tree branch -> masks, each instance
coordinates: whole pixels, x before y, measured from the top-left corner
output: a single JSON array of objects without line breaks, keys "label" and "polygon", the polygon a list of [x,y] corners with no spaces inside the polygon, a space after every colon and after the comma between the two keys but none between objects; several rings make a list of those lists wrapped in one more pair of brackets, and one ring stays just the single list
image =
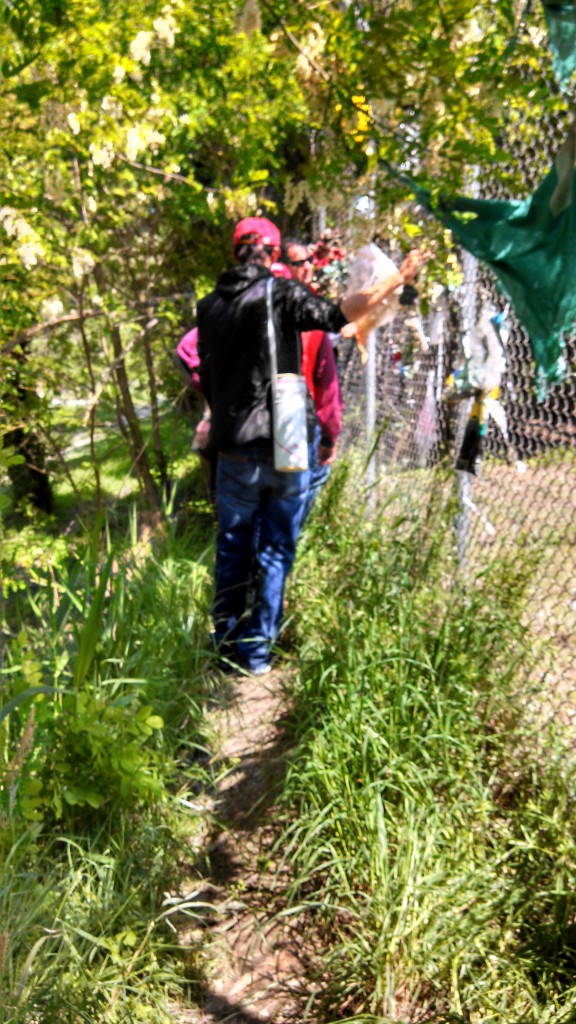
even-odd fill
[{"label": "tree branch", "polygon": [[18,345],[25,343],[45,331],[49,331],[64,324],[81,322],[88,318],[106,315],[105,311],[97,309],[86,310],[82,313],[73,313],[48,321],[38,324],[26,329],[18,334],[15,338],[0,350],[0,355],[10,355]]},{"label": "tree branch", "polygon": [[130,166],[165,178],[183,183],[193,188],[197,191],[201,191],[203,187],[194,182],[192,182],[184,176],[166,171],[131,160],[117,153],[117,158]]},{"label": "tree branch", "polygon": [[98,384],[94,388],[92,397],[86,408],[86,412],[82,424],[85,429],[88,423],[93,410],[96,406],[106,386],[116,371],[124,361],[125,357],[132,348],[146,337],[148,333],[156,327],[159,322],[157,318],[153,318],[148,322],[139,335],[135,337],[119,351],[113,363],[109,366],[107,371]]},{"label": "tree branch", "polygon": [[287,27],[283,19],[266,0],[261,0],[262,4],[266,10],[276,18],[278,24],[290,42],[306,60],[311,67],[327,82],[330,82],[330,76],[304,49],[292,33]]},{"label": "tree branch", "polygon": [[[10,342],[0,350],[0,356],[10,355],[18,345],[25,343],[43,332],[52,330],[62,325],[80,323],[90,318],[99,317],[109,315],[107,311],[100,309],[89,309],[82,312],[71,313],[61,317],[35,325],[22,331]],[[155,307],[163,302],[176,302],[186,299],[195,298],[195,292],[181,292],[147,299],[146,305]],[[135,303],[126,305],[126,309],[138,308],[142,303]]]}]

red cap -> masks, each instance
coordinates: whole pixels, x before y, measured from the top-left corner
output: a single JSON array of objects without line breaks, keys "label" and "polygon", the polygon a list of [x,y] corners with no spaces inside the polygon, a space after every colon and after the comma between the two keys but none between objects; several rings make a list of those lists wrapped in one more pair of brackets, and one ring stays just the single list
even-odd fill
[{"label": "red cap", "polygon": [[279,230],[271,221],[265,218],[251,217],[243,219],[236,225],[233,238],[233,247],[237,246],[244,240],[249,241],[255,244],[259,243],[270,246],[280,246],[281,242],[281,238]]}]

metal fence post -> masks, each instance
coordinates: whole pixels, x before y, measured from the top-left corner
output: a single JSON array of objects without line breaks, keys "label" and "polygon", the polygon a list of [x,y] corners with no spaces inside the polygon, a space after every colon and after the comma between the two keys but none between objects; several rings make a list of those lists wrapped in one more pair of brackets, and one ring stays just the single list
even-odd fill
[{"label": "metal fence post", "polygon": [[[462,257],[463,282],[460,292],[460,304],[463,328],[462,347],[466,358],[470,357],[470,336],[476,324],[477,316],[476,310],[477,304],[479,267],[477,258],[466,250]],[[466,574],[468,567],[468,547],[471,519],[471,508],[473,485],[470,474],[457,470],[459,511],[456,524],[457,546],[457,558],[462,569]],[[472,399],[461,403],[457,431],[457,451],[459,450],[470,412],[472,403]],[[479,194],[479,173],[476,167],[469,192],[476,198]]]},{"label": "metal fence post", "polygon": [[367,360],[365,370],[365,399],[366,421],[366,448],[369,456],[366,469],[366,485],[373,497],[377,474],[376,453],[374,448],[375,440],[376,414],[376,361],[377,339],[376,331],[371,331],[367,338]]}]

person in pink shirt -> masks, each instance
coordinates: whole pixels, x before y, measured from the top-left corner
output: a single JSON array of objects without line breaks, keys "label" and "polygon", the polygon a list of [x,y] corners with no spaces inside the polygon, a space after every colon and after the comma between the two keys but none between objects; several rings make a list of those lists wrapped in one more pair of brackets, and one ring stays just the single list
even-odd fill
[{"label": "person in pink shirt", "polygon": [[194,327],[183,336],[177,346],[176,352],[182,369],[187,375],[189,386],[200,396],[204,399],[202,416],[196,425],[192,445],[192,449],[202,457],[202,467],[212,502],[214,499],[215,474],[216,466],[216,455],[209,450],[209,436],[211,421],[210,411],[207,403],[204,398],[200,381],[199,372],[200,359],[198,353],[198,328]]},{"label": "person in pink shirt", "polygon": [[178,344],[176,351],[179,358],[181,367],[189,376],[189,384],[198,394],[202,394],[198,369],[200,362],[198,354],[198,328],[194,327],[183,336]]}]

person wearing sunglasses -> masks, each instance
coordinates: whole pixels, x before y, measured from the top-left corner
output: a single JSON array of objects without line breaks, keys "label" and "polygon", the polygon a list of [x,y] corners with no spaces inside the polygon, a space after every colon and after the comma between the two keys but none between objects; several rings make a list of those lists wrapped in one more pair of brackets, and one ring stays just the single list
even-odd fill
[{"label": "person wearing sunglasses", "polygon": [[[313,439],[309,446],[309,464],[310,480],[304,515],[304,521],[311,511],[321,487],[327,482],[336,453],[336,443],[342,429],[342,402],[333,347],[328,332],[315,330],[302,333],[302,371],[307,381],[308,389],[313,400],[316,414],[313,428]],[[283,260],[290,271],[292,278],[313,291],[313,261],[304,243],[295,238],[284,239],[282,250]]]},{"label": "person wearing sunglasses", "polygon": [[313,265],[312,256],[309,254],[308,249],[301,241],[295,238],[288,238],[283,240],[282,251],[282,258],[284,263],[289,269],[293,279],[310,288],[313,280]]}]

